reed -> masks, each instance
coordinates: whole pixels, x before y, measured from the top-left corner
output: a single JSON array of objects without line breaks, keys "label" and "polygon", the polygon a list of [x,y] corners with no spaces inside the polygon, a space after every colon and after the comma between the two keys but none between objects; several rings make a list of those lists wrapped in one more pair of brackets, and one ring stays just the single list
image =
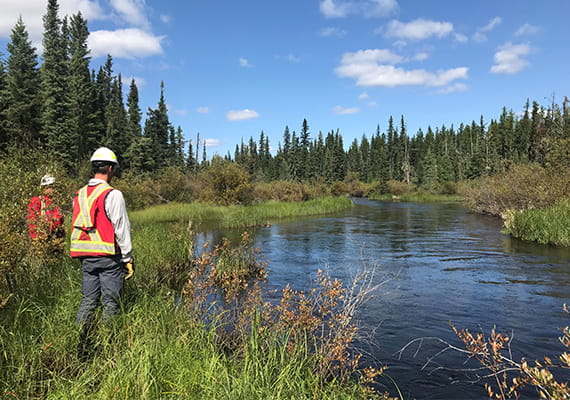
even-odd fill
[{"label": "reed", "polygon": [[559,201],[552,206],[542,210],[532,209],[521,211],[508,211],[503,214],[505,226],[504,232],[520,239],[530,241],[557,246],[570,246],[570,198],[566,198]]},{"label": "reed", "polygon": [[462,196],[456,195],[441,194],[421,193],[410,193],[396,196],[391,194],[373,194],[368,197],[373,200],[393,201],[414,202],[437,203],[460,202],[463,200]]},{"label": "reed", "polygon": [[271,201],[251,206],[215,206],[203,203],[172,203],[151,207],[144,210],[133,212],[132,217],[133,222],[143,224],[162,222],[186,221],[190,220],[199,225],[204,224],[216,228],[241,228],[266,225],[271,221],[288,217],[318,215],[336,212],[350,207],[352,203],[348,197],[324,197],[303,202],[285,202]]}]

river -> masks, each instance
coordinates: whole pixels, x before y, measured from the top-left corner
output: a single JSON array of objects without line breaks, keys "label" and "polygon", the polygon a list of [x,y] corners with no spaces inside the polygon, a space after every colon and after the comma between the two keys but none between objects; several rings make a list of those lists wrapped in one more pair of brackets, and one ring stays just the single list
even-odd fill
[{"label": "river", "polygon": [[[457,327],[488,334],[495,325],[498,331],[513,337],[512,346],[514,358],[538,359],[545,355],[553,357],[564,350],[559,342],[560,328],[570,324],[570,317],[563,312],[563,305],[570,297],[570,250],[521,242],[501,233],[501,221],[491,217],[471,213],[459,204],[436,204],[374,201],[355,198],[353,208],[334,215],[273,223],[270,227],[257,229],[254,234],[254,245],[261,249],[263,258],[269,262],[268,289],[280,289],[289,283],[294,290],[310,288],[318,270],[327,268],[331,275],[348,283],[357,271],[365,266],[374,270],[376,282],[382,284],[360,311],[358,317],[364,332],[371,335],[358,343],[366,353],[368,362],[379,362],[389,367],[381,384],[394,395],[400,390],[405,399],[487,399],[482,380],[477,381],[477,373],[469,370],[476,364],[466,363],[466,355],[450,350],[431,359],[445,347],[437,338],[461,348],[461,343],[450,328],[449,321]],[[427,338],[421,342],[415,342],[399,353],[406,345],[418,338]]]}]

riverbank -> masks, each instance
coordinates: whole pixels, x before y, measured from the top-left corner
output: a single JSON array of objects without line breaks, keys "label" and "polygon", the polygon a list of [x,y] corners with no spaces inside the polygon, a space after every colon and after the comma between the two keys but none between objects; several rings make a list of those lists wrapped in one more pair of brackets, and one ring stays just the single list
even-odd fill
[{"label": "riverbank", "polygon": [[[29,272],[12,276],[14,294],[0,310],[0,341],[2,348],[0,359],[0,392],[4,397],[33,399],[54,398],[112,399],[125,398],[148,399],[315,399],[349,399],[388,398],[381,394],[373,394],[368,384],[381,370],[358,371],[348,349],[352,324],[337,326],[337,335],[330,335],[336,317],[344,323],[348,317],[338,305],[335,296],[344,297],[343,289],[325,276],[314,284],[318,298],[285,289],[279,306],[269,308],[253,285],[247,297],[251,303],[238,308],[227,308],[228,304],[236,305],[226,290],[212,284],[211,277],[220,277],[217,260],[223,256],[226,267],[251,261],[255,251],[245,243],[241,252],[223,252],[217,256],[194,247],[193,236],[187,229],[186,218],[200,219],[182,206],[184,217],[181,222],[163,223],[171,220],[164,211],[154,219],[144,212],[133,216],[133,241],[137,271],[134,278],[125,284],[123,312],[110,323],[97,326],[92,336],[91,353],[87,361],[78,360],[79,332],[73,321],[79,304],[81,275],[78,262],[62,254],[49,262],[31,258],[24,260],[20,270]],[[225,208],[216,214],[233,213],[239,216],[293,216],[270,204],[254,209]],[[309,318],[315,307],[325,307],[322,319]],[[317,202],[304,208],[306,213],[316,214]],[[274,213],[260,212],[273,206]],[[350,199],[343,199],[339,204],[349,205]],[[247,221],[236,217],[228,221]],[[211,221],[202,214],[202,220]]]},{"label": "riverbank", "polygon": [[197,224],[205,223],[216,229],[229,228],[243,228],[269,225],[271,221],[289,217],[296,217],[327,214],[337,212],[351,207],[352,203],[349,197],[322,197],[316,199],[300,202],[286,202],[270,201],[255,205],[247,206],[216,206],[203,203],[172,203],[155,206],[131,213],[131,219],[136,223],[150,223],[184,221],[192,221]]},{"label": "riverbank", "polygon": [[433,194],[431,193],[413,193],[398,195],[394,195],[389,193],[387,194],[371,194],[368,198],[372,200],[393,201],[416,202],[436,203],[459,202],[463,200],[462,196],[456,195]]}]

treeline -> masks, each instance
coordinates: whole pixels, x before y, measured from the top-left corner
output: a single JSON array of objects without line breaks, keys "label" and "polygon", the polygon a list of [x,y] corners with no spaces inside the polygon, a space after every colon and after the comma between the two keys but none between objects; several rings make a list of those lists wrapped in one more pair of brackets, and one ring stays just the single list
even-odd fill
[{"label": "treeline", "polygon": [[77,172],[78,161],[85,160],[94,149],[104,144],[116,151],[126,169],[152,170],[169,165],[184,165],[183,135],[180,127],[174,128],[169,120],[162,85],[160,97],[156,109],[148,109],[143,129],[138,89],[133,79],[124,104],[122,76],[114,74],[112,57],[108,56],[106,62],[97,71],[90,68],[90,51],[87,45],[89,33],[86,21],[80,13],[69,17],[60,18],[58,0],[49,0],[43,20],[44,26],[42,64],[30,40],[21,16],[12,30],[6,56],[0,59],[0,151],[7,152],[13,147],[47,151],[72,174]]},{"label": "treeline", "polygon": [[[126,98],[123,93],[122,76],[113,72],[113,61],[110,55],[98,70],[91,69],[87,22],[80,13],[60,19],[58,0],[49,0],[44,20],[42,64],[29,38],[24,21],[20,18],[13,28],[5,57],[0,59],[0,151],[6,153],[13,147],[49,152],[71,175],[77,174],[78,161],[86,160],[95,148],[102,145],[112,148],[119,156],[123,169],[135,173],[157,172],[167,167],[177,167],[186,172],[195,173],[206,170],[213,164],[206,154],[205,141],[200,142],[199,134],[186,145],[181,127],[174,127],[169,119],[162,83],[157,108],[148,108],[144,122],[136,82],[132,79]],[[429,190],[444,191],[447,183],[487,176],[506,170],[511,164],[537,163],[544,166],[560,163],[566,166],[570,144],[570,113],[568,97],[564,97],[561,106],[553,99],[547,107],[527,100],[522,116],[504,108],[499,119],[486,123],[483,116],[477,121],[457,126],[421,129],[413,135],[408,132],[404,116],[397,122],[390,116],[384,132],[379,125],[370,137],[365,135],[347,145],[339,131],[312,134],[307,119],[303,120],[298,133],[286,127],[275,151],[271,150],[270,139],[262,130],[258,140],[251,137],[237,145],[233,154],[229,153],[222,159],[242,165],[255,181],[264,182],[278,180],[331,183],[351,178],[367,183],[378,182],[381,191],[387,191],[389,181],[411,183]]]},{"label": "treeline", "polygon": [[264,180],[299,180],[315,179],[330,182],[344,180],[350,173],[363,182],[370,183],[376,181],[383,185],[390,180],[414,184],[429,189],[440,190],[445,183],[488,176],[505,171],[512,164],[538,163],[543,166],[552,166],[557,163],[567,167],[570,147],[570,101],[565,97],[561,107],[553,101],[549,108],[527,101],[522,116],[515,115],[513,111],[503,108],[500,118],[486,124],[483,118],[468,125],[462,124],[457,128],[444,126],[434,129],[420,130],[414,135],[408,135],[404,115],[397,126],[390,116],[386,131],[382,132],[379,126],[370,138],[365,135],[359,140],[355,139],[345,152],[342,137],[338,131],[329,132],[325,137],[320,131],[315,139],[310,140],[308,121],[304,120],[299,134],[286,127],[275,157],[269,151],[268,139],[262,131],[258,142],[251,138],[247,144],[236,146],[233,161],[245,165],[254,177]]}]

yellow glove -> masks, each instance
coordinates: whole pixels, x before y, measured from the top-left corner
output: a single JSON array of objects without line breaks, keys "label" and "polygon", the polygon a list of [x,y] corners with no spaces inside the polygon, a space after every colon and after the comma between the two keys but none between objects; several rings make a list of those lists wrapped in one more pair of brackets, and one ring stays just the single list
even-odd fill
[{"label": "yellow glove", "polygon": [[134,274],[135,273],[134,262],[134,258],[131,258],[130,260],[123,264],[127,272],[124,279],[127,280],[131,278]]}]

